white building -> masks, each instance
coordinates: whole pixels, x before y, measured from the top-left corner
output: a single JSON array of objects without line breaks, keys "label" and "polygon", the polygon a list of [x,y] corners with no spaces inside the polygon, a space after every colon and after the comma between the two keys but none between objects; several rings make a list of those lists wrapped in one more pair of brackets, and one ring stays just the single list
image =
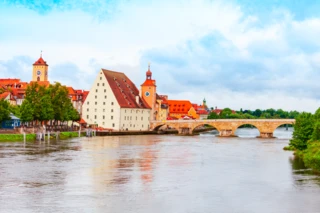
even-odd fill
[{"label": "white building", "polygon": [[139,95],[139,91],[133,83],[124,73],[101,69],[97,76],[89,93],[82,107],[82,118],[86,121],[88,125],[94,124],[104,128],[109,128],[115,130],[149,130],[149,123],[151,108]]}]

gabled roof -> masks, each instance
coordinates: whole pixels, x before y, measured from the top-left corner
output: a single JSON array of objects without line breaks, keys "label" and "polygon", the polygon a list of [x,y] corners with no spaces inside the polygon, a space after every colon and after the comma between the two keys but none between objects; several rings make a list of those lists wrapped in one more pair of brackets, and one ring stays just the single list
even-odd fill
[{"label": "gabled roof", "polygon": [[4,79],[0,79],[0,85],[5,85],[3,86],[18,84],[16,83],[20,83],[20,79],[13,79],[8,78]]},{"label": "gabled roof", "polygon": [[10,92],[5,92],[1,94],[0,95],[0,99],[6,99],[10,94]]},{"label": "gabled roof", "polygon": [[[102,71],[108,82],[112,90],[112,91],[116,98],[121,108],[146,108],[150,109],[150,107],[139,95],[139,91],[131,80],[123,73],[104,69],[102,69]],[[138,95],[138,100],[139,104],[137,103],[136,98]]]},{"label": "gabled roof", "polygon": [[39,65],[48,66],[48,63],[47,65],[46,60],[45,62],[41,56],[33,65]]},{"label": "gabled roof", "polygon": [[188,114],[188,112],[192,106],[191,102],[187,100],[167,100],[169,107],[169,112],[171,113]]},{"label": "gabled roof", "polygon": [[155,86],[156,88],[156,85],[155,80],[150,79],[146,79],[145,82],[140,86]]}]

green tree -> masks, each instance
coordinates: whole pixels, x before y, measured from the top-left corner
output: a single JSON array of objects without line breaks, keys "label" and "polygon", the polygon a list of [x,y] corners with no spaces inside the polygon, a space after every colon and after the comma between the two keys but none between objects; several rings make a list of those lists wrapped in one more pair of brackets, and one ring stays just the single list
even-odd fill
[{"label": "green tree", "polygon": [[208,116],[207,119],[218,119],[219,117],[215,112],[211,112]]},{"label": "green tree", "polygon": [[9,102],[3,99],[0,99],[0,122],[4,121],[5,120],[10,120]]},{"label": "green tree", "polygon": [[228,119],[231,114],[232,114],[232,110],[229,108],[224,108],[220,113],[219,117],[224,119]]},{"label": "green tree", "polygon": [[9,105],[9,111],[16,116],[20,118],[21,117],[20,106],[18,105]]},{"label": "green tree", "polygon": [[20,108],[21,114],[20,118],[22,122],[30,122],[34,120],[33,113],[34,108],[32,104],[32,103],[29,102],[29,100],[25,99],[22,104]]},{"label": "green tree", "polygon": [[51,98],[49,94],[45,94],[40,100],[41,109],[40,110],[40,116],[39,120],[42,121],[48,121],[53,119],[54,117],[54,110],[52,105]]},{"label": "green tree", "polygon": [[314,127],[312,135],[312,140],[315,141],[319,140],[320,142],[320,108],[318,108],[313,117],[314,117]]},{"label": "green tree", "polygon": [[310,113],[302,112],[296,119],[296,123],[295,121],[294,128],[293,137],[290,141],[289,145],[299,150],[303,150],[307,148],[307,142],[311,139],[314,128],[314,119],[312,114]]}]

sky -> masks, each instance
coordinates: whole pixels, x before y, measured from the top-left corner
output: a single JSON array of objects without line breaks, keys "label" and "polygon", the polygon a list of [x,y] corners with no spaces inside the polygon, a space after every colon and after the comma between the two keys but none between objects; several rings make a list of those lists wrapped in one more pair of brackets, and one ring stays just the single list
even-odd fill
[{"label": "sky", "polygon": [[80,89],[90,90],[96,76],[101,68],[124,72],[139,88],[145,79],[149,61],[151,64],[152,77],[156,80],[158,94],[167,94],[169,99],[186,100],[200,104],[205,97],[208,107],[240,109],[264,109],[268,108],[314,112],[320,105],[320,1],[316,0],[193,0],[95,0],[42,0],[0,0],[0,78],[19,78],[23,81],[30,81],[32,77],[32,64],[40,57],[40,51],[49,65],[49,80]]}]

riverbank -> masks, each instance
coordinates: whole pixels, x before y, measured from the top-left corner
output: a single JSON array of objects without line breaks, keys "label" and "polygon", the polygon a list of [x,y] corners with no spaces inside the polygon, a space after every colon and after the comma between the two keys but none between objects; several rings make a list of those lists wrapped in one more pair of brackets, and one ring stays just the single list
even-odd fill
[{"label": "riverbank", "polygon": [[294,153],[295,156],[302,159],[306,167],[313,169],[315,172],[320,173],[320,141],[313,141],[315,142],[311,142],[308,144],[308,148],[304,150],[296,150]]}]

